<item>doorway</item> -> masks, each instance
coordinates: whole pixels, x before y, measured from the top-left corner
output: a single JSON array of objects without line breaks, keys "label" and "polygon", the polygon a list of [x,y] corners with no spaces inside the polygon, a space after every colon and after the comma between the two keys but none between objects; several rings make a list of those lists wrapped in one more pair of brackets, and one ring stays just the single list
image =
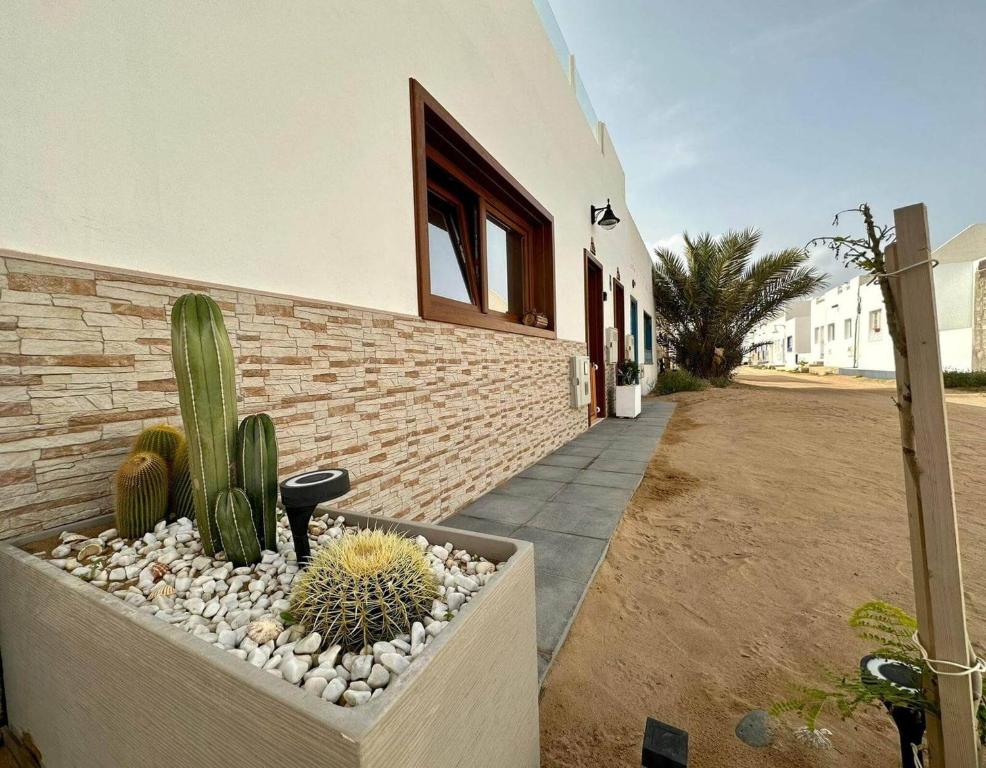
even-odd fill
[{"label": "doorway", "polygon": [[590,425],[596,420],[606,416],[606,400],[603,309],[603,272],[601,264],[586,250],[585,255],[585,283],[586,329],[587,346],[591,372],[590,387],[589,421]]},{"label": "doorway", "polygon": [[626,355],[625,345],[626,331],[625,312],[624,289],[620,281],[614,278],[613,281],[613,303],[614,325],[617,330],[617,363],[624,363]]}]

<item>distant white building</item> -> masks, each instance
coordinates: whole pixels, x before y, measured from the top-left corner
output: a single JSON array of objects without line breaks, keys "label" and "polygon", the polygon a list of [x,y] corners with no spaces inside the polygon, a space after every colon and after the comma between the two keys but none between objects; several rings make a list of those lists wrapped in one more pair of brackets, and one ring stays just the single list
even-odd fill
[{"label": "distant white building", "polygon": [[790,303],[782,314],[761,322],[751,333],[747,340],[754,345],[761,344],[747,356],[747,362],[758,365],[766,365],[793,368],[810,358],[812,350],[810,331],[811,300],[803,300]]},{"label": "distant white building", "polygon": [[[894,358],[880,287],[867,276],[853,278],[810,301],[811,347],[809,362],[874,376],[893,376]],[[976,224],[967,228],[934,251],[931,257],[939,262],[933,273],[934,277],[943,370],[979,370],[986,367],[986,274],[980,269],[986,266],[986,224]]]}]

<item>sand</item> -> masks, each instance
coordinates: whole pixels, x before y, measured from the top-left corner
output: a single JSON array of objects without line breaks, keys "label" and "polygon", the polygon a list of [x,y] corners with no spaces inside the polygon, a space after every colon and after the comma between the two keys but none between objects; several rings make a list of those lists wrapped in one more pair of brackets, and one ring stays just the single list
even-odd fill
[{"label": "sand", "polygon": [[[789,735],[797,721],[785,721],[773,745],[759,750],[740,743],[733,731],[742,714],[787,697],[793,684],[818,681],[823,669],[851,671],[868,648],[845,623],[857,605],[878,597],[913,611],[910,557],[892,382],[743,370],[735,387],[672,396],[679,406],[619,529],[546,683],[541,705],[542,766],[639,766],[644,720],[649,715],[689,731],[691,766],[791,766],[898,766],[896,732],[885,714],[876,709],[849,722],[827,712],[821,723],[832,730],[833,749],[823,752],[802,747]],[[971,637],[986,642],[985,510],[986,410],[949,396],[948,411]],[[963,395],[981,406],[984,396]]]}]

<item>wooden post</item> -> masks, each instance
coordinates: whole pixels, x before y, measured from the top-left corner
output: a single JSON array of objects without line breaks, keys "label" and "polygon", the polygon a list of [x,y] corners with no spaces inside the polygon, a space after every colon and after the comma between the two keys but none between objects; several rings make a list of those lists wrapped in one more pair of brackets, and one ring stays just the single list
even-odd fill
[{"label": "wooden post", "polygon": [[[912,572],[917,620],[922,644],[932,653],[933,645],[933,619],[928,581],[928,569],[924,525],[917,485],[910,466],[915,453],[911,387],[908,361],[895,343],[894,348],[898,410],[900,425],[904,471],[905,495],[909,524]],[[943,750],[942,733],[940,720],[934,713],[926,712],[926,730],[925,737],[930,755],[941,755]],[[888,283],[899,317],[903,317],[903,304],[898,278],[889,278]],[[887,246],[885,254],[886,272],[895,273],[900,267],[895,244]],[[925,673],[922,684],[927,696],[934,702],[938,701],[937,680],[933,674]],[[906,327],[901,326],[906,346]]]},{"label": "wooden post", "polygon": [[[975,659],[968,640],[940,357],[939,339],[926,211],[922,203],[894,210],[897,246],[893,255],[897,270],[906,269],[890,279],[899,302],[900,320],[905,330],[907,354],[903,371],[898,367],[898,392],[902,398],[910,394],[913,410],[914,456],[919,472],[915,482],[905,479],[910,521],[912,555],[914,559],[916,603],[918,608],[920,637],[931,658],[969,666]],[[978,742],[971,676],[948,676],[937,676],[942,740],[940,753],[936,754],[934,739],[929,739],[932,768],[978,768]],[[908,461],[905,444],[905,478]]]}]

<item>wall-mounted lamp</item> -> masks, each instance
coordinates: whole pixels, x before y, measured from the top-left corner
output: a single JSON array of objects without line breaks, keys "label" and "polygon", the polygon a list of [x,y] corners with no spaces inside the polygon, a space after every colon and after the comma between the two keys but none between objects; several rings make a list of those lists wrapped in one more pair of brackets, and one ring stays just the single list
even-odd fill
[{"label": "wall-mounted lamp", "polygon": [[[611,208],[610,200],[608,199],[605,207],[601,207],[591,206],[591,223],[596,224],[605,229],[611,229],[617,225],[620,221]],[[598,219],[596,215],[602,214]]]}]

